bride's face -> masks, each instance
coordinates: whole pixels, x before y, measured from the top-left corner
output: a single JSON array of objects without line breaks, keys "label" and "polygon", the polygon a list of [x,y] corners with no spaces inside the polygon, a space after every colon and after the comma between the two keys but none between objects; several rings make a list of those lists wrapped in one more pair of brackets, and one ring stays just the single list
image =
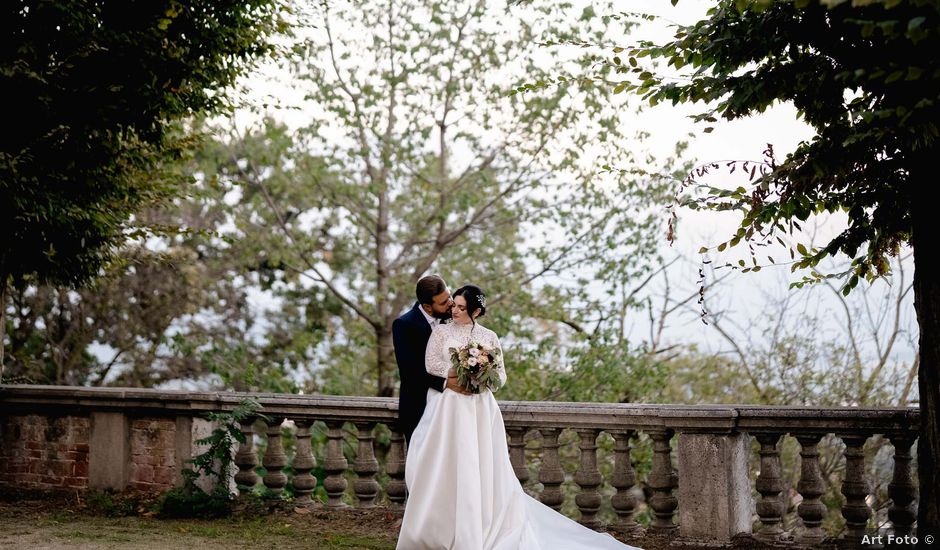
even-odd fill
[{"label": "bride's face", "polygon": [[454,299],[454,306],[452,310],[452,315],[454,322],[461,324],[469,324],[472,322],[470,317],[467,312],[467,303],[464,296],[456,296]]}]

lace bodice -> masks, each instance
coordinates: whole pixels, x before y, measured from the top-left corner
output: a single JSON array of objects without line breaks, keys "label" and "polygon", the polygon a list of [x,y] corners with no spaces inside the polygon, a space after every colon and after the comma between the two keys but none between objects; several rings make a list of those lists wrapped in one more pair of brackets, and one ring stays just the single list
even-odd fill
[{"label": "lace bodice", "polygon": [[[426,359],[425,364],[427,372],[433,375],[446,378],[448,370],[452,366],[449,349],[462,347],[471,341],[479,343],[492,349],[498,349],[502,352],[498,337],[495,332],[479,324],[473,325],[463,325],[452,322],[439,327],[432,333],[426,349]],[[507,378],[502,353],[500,353],[497,362],[497,370],[502,384],[505,384]]]}]

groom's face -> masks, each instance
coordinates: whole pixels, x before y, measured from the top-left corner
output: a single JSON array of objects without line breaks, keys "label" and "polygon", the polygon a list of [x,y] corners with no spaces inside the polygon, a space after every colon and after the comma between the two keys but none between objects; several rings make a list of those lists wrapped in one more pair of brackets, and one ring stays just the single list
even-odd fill
[{"label": "groom's face", "polygon": [[431,305],[431,310],[430,314],[434,317],[440,319],[449,319],[451,316],[451,310],[453,303],[449,290],[446,289],[439,294],[434,296]]}]

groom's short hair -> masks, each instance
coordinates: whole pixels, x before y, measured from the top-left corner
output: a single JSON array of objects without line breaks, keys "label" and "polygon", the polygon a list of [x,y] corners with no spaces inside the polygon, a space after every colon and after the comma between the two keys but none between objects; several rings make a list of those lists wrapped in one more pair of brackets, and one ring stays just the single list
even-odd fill
[{"label": "groom's short hair", "polygon": [[446,284],[440,276],[434,275],[428,275],[420,279],[416,286],[416,297],[419,303],[424,304],[432,304],[434,296],[438,295],[446,291]]}]

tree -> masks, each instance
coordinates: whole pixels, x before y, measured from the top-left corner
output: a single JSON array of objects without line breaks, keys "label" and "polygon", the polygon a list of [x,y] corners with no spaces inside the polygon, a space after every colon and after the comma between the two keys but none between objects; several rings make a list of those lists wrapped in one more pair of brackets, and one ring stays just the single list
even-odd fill
[{"label": "tree", "polygon": [[[189,143],[177,129],[178,122],[199,113],[221,112],[227,106],[226,90],[255,59],[272,51],[270,36],[284,30],[280,0],[123,2],[35,1],[5,3],[2,16],[5,47],[0,57],[0,82],[10,106],[7,131],[0,138],[0,217],[5,224],[0,252],[0,303],[5,304],[8,287],[32,282],[77,285],[96,276],[134,229],[133,214],[174,194],[182,182],[163,170],[167,161],[181,157]],[[0,366],[2,370],[6,323],[6,308],[0,309]]]},{"label": "tree", "polygon": [[292,391],[294,387],[281,364],[291,353],[282,349],[276,328],[265,331],[267,342],[256,342],[257,324],[270,322],[248,297],[254,289],[238,282],[256,266],[217,235],[218,227],[229,222],[221,190],[205,180],[197,180],[187,188],[187,194],[160,208],[141,211],[134,216],[148,226],[186,228],[149,238],[146,245],[131,242],[122,247],[101,274],[75,290],[43,284],[11,289],[8,296],[9,315],[7,380],[39,384],[145,387],[185,384],[200,387],[222,387],[239,391]]},{"label": "tree", "polygon": [[[310,296],[298,317],[308,318],[340,306],[329,325],[342,352],[330,358],[350,362],[351,381],[376,380],[379,395],[392,396],[396,381],[390,326],[412,300],[416,279],[435,268],[453,285],[473,279],[489,290],[492,304],[512,296],[512,309],[565,321],[574,306],[565,291],[542,289],[540,281],[582,267],[620,245],[633,252],[635,269],[653,254],[650,209],[665,196],[660,185],[645,189],[640,178],[619,184],[614,174],[598,174],[593,160],[611,146],[584,154],[592,143],[616,142],[623,136],[600,88],[586,88],[573,97],[554,91],[507,95],[516,76],[545,71],[531,55],[533,42],[545,34],[565,38],[591,31],[589,19],[567,24],[562,9],[545,8],[545,18],[534,23],[486,2],[378,2],[355,6],[319,5],[317,28],[296,61],[295,74],[313,104],[310,123],[292,140],[273,124],[232,135],[230,156],[218,162],[220,181],[237,183],[242,191],[235,215],[240,242],[255,241],[256,255],[295,291],[289,308],[299,307],[299,294]],[[519,328],[519,315],[511,323],[508,316],[490,321]],[[569,62],[581,68],[590,60],[578,55]],[[628,157],[615,149],[610,163]],[[580,295],[587,284],[571,284]],[[368,359],[372,375],[362,371]]]},{"label": "tree", "polygon": [[[816,129],[816,136],[779,161],[769,146],[763,164],[730,163],[729,167],[749,169],[750,187],[731,190],[709,188],[692,203],[704,208],[741,210],[743,219],[737,233],[717,250],[745,242],[752,251],[783,233],[801,230],[799,224],[814,213],[844,211],[848,218],[847,228],[819,248],[798,245],[793,269],[810,269],[809,274],[796,285],[842,277],[840,292],[847,293],[863,278],[870,281],[888,272],[888,257],[896,255],[902,243],[913,246],[915,307],[919,326],[919,383],[921,430],[918,448],[920,491],[918,523],[921,533],[935,533],[940,527],[940,418],[937,407],[940,396],[940,275],[932,259],[932,162],[940,153],[940,56],[940,4],[930,0],[895,0],[859,2],[799,0],[792,2],[718,0],[703,21],[677,28],[674,39],[663,44],[644,43],[618,49],[609,64],[628,78],[616,84],[617,89],[633,91],[653,103],[706,102],[708,107],[695,118],[707,122],[744,117],[762,111],[778,101],[792,101],[804,119]],[[817,267],[824,257],[842,253],[853,259],[849,271],[823,275]],[[683,73],[679,80],[642,64],[645,58],[663,61]],[[688,183],[722,166],[711,164],[690,176]]]},{"label": "tree", "polygon": [[[204,388],[292,392],[301,386],[304,391],[346,395],[375,393],[375,334],[326,289],[307,284],[292,271],[282,269],[268,219],[257,214],[266,209],[253,185],[236,185],[244,170],[265,174],[264,187],[292,209],[304,203],[308,189],[296,183],[310,176],[317,159],[294,150],[293,135],[282,125],[273,123],[236,141],[205,140],[181,170],[193,177],[185,196],[162,208],[142,211],[136,216],[147,225],[186,228],[125,247],[104,274],[76,292],[41,285],[17,289],[11,294],[10,376],[35,383],[148,387],[182,383]],[[652,202],[667,203],[672,180],[645,184],[645,192],[620,193],[628,187],[613,186],[588,206],[577,200],[564,209],[565,230],[583,237],[578,246],[548,268],[520,239],[518,224],[505,222],[474,241],[443,251],[443,269],[453,281],[477,281],[492,293],[487,325],[513,337],[506,341],[513,381],[505,396],[544,399],[618,401],[629,387],[631,401],[646,398],[638,381],[645,363],[630,360],[635,347],[621,334],[611,339],[609,326],[620,326],[644,280],[621,301],[626,286],[656,258],[648,256],[658,232],[649,224],[660,221],[657,209],[643,208]],[[637,226],[630,234],[611,241],[611,232],[626,225],[621,215],[598,220],[598,213],[621,213]],[[492,269],[481,271],[468,259],[481,249]],[[355,271],[367,263],[336,269],[348,278],[362,277]],[[608,259],[622,254],[637,259],[635,265]],[[573,275],[593,282],[556,280]],[[607,241],[623,245],[613,255]],[[549,271],[552,282],[535,276]],[[572,249],[571,240],[555,244]],[[323,208],[338,208],[327,199]],[[595,284],[607,279],[621,284]],[[540,267],[526,274],[526,265]],[[596,280],[591,272],[607,273]]]}]

